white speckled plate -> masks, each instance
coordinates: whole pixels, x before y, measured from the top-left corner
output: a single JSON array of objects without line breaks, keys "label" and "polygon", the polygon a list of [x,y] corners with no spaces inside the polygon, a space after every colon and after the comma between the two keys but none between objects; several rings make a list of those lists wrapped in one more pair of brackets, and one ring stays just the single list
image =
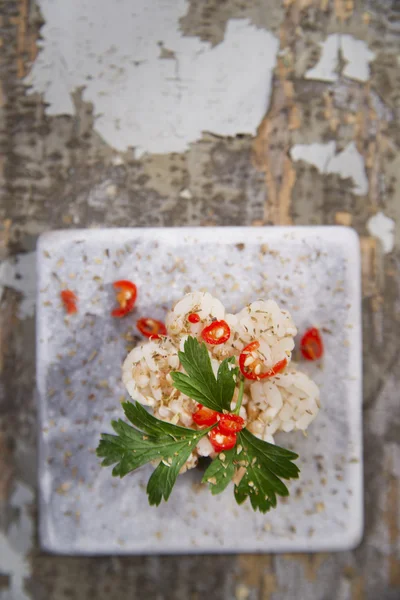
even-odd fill
[{"label": "white speckled plate", "polygon": [[[141,229],[57,231],[41,236],[38,246],[37,374],[40,409],[40,531],[42,546],[49,551],[72,554],[321,551],[350,549],[359,543],[363,525],[362,473],[360,263],[358,238],[352,230],[340,227],[266,228]],[[265,515],[253,512],[248,502],[237,507],[231,487],[215,498],[200,484],[201,474],[197,468],[179,478],[169,501],[156,508],[148,506],[144,488],[152,469],[149,465],[122,480],[111,478],[111,469],[101,468],[95,453],[101,431],[111,431],[110,420],[122,416],[120,400],[124,393],[120,378],[121,361],[134,343],[136,317],[147,316],[163,319],[167,309],[187,291],[204,289],[219,297],[231,313],[254,299],[272,297],[291,311],[300,332],[313,323],[323,330],[326,351],[323,364],[306,363],[301,366],[321,385],[322,411],[305,436],[300,432],[277,435],[277,443],[295,450],[300,456],[301,479],[290,483],[291,498],[279,502],[277,509]],[[112,281],[123,278],[135,281],[139,291],[135,314],[120,321],[109,316],[115,300]],[[66,318],[58,297],[62,284],[74,290],[79,296],[79,314]]]}]

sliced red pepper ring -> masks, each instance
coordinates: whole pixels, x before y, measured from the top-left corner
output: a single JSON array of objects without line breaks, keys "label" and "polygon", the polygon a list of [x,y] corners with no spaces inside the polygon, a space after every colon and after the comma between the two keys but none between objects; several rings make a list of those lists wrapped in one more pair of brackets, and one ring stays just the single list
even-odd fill
[{"label": "sliced red pepper ring", "polygon": [[317,328],[314,327],[307,330],[301,338],[300,347],[301,352],[304,358],[311,361],[320,359],[322,356],[324,351],[322,338],[320,333]]},{"label": "sliced red pepper ring", "polygon": [[260,380],[274,376],[282,371],[286,366],[288,362],[286,358],[279,361],[271,368],[266,371],[263,371],[263,363],[261,355],[257,352],[260,344],[257,340],[249,344],[244,348],[239,357],[239,367],[241,372],[247,379],[254,380]]},{"label": "sliced red pepper ring", "polygon": [[188,315],[188,321],[193,324],[195,324],[199,322],[200,320],[200,316],[196,313],[192,313]]},{"label": "sliced red pepper ring", "polygon": [[165,325],[160,321],[150,318],[142,318],[137,321],[137,327],[140,332],[144,336],[155,339],[158,339],[162,336],[167,336],[167,331]]},{"label": "sliced red pepper ring", "polygon": [[232,414],[223,414],[220,418],[218,427],[221,432],[225,434],[236,433],[240,431],[244,428],[245,422],[243,418],[238,415]]},{"label": "sliced red pepper ring", "polygon": [[217,426],[208,433],[209,439],[215,451],[218,452],[226,451],[232,449],[236,444],[237,438],[236,433],[223,433],[219,428],[219,426]]},{"label": "sliced red pepper ring", "polygon": [[77,305],[77,301],[78,299],[76,295],[73,291],[66,289],[68,290],[62,290],[60,294],[64,307],[68,315],[69,314],[73,314],[78,312]]},{"label": "sliced red pepper ring", "polygon": [[203,427],[207,427],[213,425],[218,422],[221,413],[219,413],[200,404],[199,403],[197,410],[192,416],[193,420],[198,426]]},{"label": "sliced red pepper ring", "polygon": [[136,285],[128,280],[117,280],[113,285],[116,290],[119,290],[116,296],[117,301],[119,305],[119,308],[114,309],[111,313],[113,317],[119,318],[123,317],[132,311],[136,301],[137,295],[137,289]]},{"label": "sliced red pepper ring", "polygon": [[229,326],[227,322],[223,320],[213,322],[202,330],[201,335],[204,341],[209,344],[214,345],[225,343],[229,339],[230,335],[230,330]]}]

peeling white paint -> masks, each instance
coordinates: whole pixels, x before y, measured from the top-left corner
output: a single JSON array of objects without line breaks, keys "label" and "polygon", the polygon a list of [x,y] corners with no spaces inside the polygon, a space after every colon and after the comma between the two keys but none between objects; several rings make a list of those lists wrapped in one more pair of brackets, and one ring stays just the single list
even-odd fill
[{"label": "peeling white paint", "polygon": [[292,147],[290,151],[290,155],[293,161],[297,161],[302,160],[314,166],[322,173],[326,173],[329,162],[334,156],[336,149],[336,143],[333,141],[326,143],[298,144]]},{"label": "peeling white paint", "polygon": [[383,212],[379,212],[368,220],[367,225],[368,232],[373,236],[379,239],[382,245],[384,253],[389,253],[394,249],[395,233],[395,224],[394,220],[388,217]]},{"label": "peeling white paint", "polygon": [[[83,99],[93,103],[96,116],[95,128],[111,146],[121,151],[134,146],[138,156],[145,152],[183,152],[206,131],[226,136],[242,133],[254,134],[268,107],[272,76],[278,49],[278,39],[269,32],[253,26],[247,18],[228,21],[224,41],[214,47],[196,37],[184,36],[179,28],[179,20],[187,11],[190,3],[184,0],[118,0],[118,11],[110,0],[38,0],[45,23],[41,30],[40,52],[26,81],[34,92],[42,93],[48,106],[46,110],[49,115],[74,114],[74,108],[71,96],[75,89],[83,87]],[[159,58],[162,46],[172,51],[171,59]]]},{"label": "peeling white paint", "polygon": [[20,304],[18,316],[22,319],[33,316],[34,314],[36,298],[36,252],[30,252],[16,255],[3,261],[0,265],[0,298],[2,290],[5,286],[10,287],[22,293],[22,300]]},{"label": "peeling white paint", "polygon": [[365,162],[363,157],[358,151],[354,142],[349,143],[342,151],[336,154],[336,142],[332,141],[327,143],[299,144],[292,147],[290,151],[290,155],[293,161],[297,161],[302,160],[314,166],[323,174],[336,174],[344,179],[351,178],[354,183],[353,193],[361,196],[367,194],[369,185],[365,169]]},{"label": "peeling white paint", "polygon": [[365,162],[363,157],[357,149],[355,142],[350,142],[341,153],[335,154],[329,162],[327,168],[327,173],[337,174],[344,179],[349,178],[353,179],[355,186],[353,190],[354,194],[363,196],[367,194],[369,185],[365,169]]},{"label": "peeling white paint", "polygon": [[189,190],[191,189],[185,188],[187,189],[183,189],[179,194],[180,197],[187,200],[191,200],[193,197],[192,192]]},{"label": "peeling white paint", "polygon": [[332,34],[327,37],[325,41],[319,44],[321,48],[321,54],[318,63],[312,68],[307,71],[305,75],[305,79],[310,79],[331,82],[338,80],[338,75],[337,71],[338,67],[338,60],[340,44],[339,41],[340,36],[337,34]]},{"label": "peeling white paint", "polygon": [[32,548],[34,529],[33,519],[29,511],[32,503],[34,499],[34,495],[31,489],[21,482],[17,482],[16,487],[10,498],[10,507],[18,509],[18,520],[10,525],[6,536],[4,533],[0,532],[0,572],[9,575],[11,580],[9,588],[0,592],[0,596],[1,600],[30,600],[24,589],[24,580],[31,575],[31,571],[27,555]]},{"label": "peeling white paint", "polygon": [[343,57],[346,62],[343,72],[343,75],[348,78],[358,81],[365,82],[369,80],[370,76],[370,70],[369,63],[373,61],[376,57],[375,53],[369,50],[367,43],[365,41],[356,39],[350,35],[341,35],[341,46]]},{"label": "peeling white paint", "polygon": [[337,81],[339,76],[339,51],[345,63],[342,73],[347,78],[362,82],[368,81],[370,74],[369,63],[375,59],[375,54],[369,49],[367,44],[363,40],[359,40],[350,35],[331,34],[320,44],[321,48],[321,55],[317,64],[306,72],[305,77],[307,79],[317,80],[331,82]]}]

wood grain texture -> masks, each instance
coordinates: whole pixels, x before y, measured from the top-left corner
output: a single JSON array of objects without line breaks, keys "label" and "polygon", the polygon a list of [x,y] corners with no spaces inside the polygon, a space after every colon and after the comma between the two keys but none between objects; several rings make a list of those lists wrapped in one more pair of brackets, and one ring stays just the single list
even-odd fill
[{"label": "wood grain texture", "polygon": [[[209,41],[213,46],[223,42],[228,20],[246,17],[256,26],[270,29],[279,38],[280,51],[274,75],[271,103],[254,139],[245,135],[225,139],[207,132],[183,154],[148,155],[136,160],[133,152],[115,153],[93,129],[97,108],[84,101],[81,88],[74,92],[75,116],[48,116],[42,97],[27,94],[22,81],[36,55],[42,17],[33,0],[3,0],[0,24],[0,178],[0,216],[4,223],[0,259],[33,250],[38,234],[56,227],[289,224],[341,224],[353,226],[360,234],[363,263],[366,531],[363,543],[356,551],[334,555],[135,557],[72,558],[46,555],[35,545],[30,556],[30,574],[25,583],[26,597],[35,600],[77,598],[148,598],[160,600],[199,600],[206,597],[224,600],[329,600],[394,600],[400,594],[399,517],[399,450],[400,430],[398,409],[400,316],[400,234],[398,91],[400,86],[398,8],[396,2],[371,0],[367,5],[347,0],[251,0],[245,3],[234,0],[191,0],[179,26],[184,34]],[[1,470],[0,491],[0,527],[5,534],[20,519],[7,501],[18,480],[35,487],[34,320],[16,317],[20,296],[11,289],[2,294],[0,417]],[[365,41],[375,54],[369,82],[361,83],[344,77],[340,60],[336,83],[305,80],[305,72],[319,61],[322,42],[332,33],[348,34]],[[364,160],[369,192],[362,196],[354,195],[351,181],[336,174],[323,174],[305,161],[292,162],[288,152],[294,144],[335,141],[339,151],[353,141]],[[384,255],[379,240],[367,235],[367,222],[379,209],[396,222],[394,251]],[[12,585],[10,573],[1,573],[0,593]],[[30,507],[36,524],[36,506]]]}]

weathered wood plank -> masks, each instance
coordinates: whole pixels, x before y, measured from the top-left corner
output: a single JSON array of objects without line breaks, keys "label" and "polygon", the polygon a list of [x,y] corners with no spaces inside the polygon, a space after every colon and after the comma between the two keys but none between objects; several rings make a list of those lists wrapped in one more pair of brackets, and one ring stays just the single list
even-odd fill
[{"label": "weathered wood plank", "polygon": [[[37,57],[37,41],[42,20],[38,6],[27,0],[3,0],[0,23],[0,143],[1,217],[4,221],[0,259],[33,250],[37,235],[52,227],[181,225],[276,224],[341,224],[355,227],[362,237],[364,316],[366,502],[366,537],[358,551],[336,555],[300,556],[76,558],[50,557],[41,552],[31,534],[29,513],[36,524],[36,509],[22,485],[35,486],[35,405],[33,391],[33,320],[18,318],[19,293],[8,289],[2,296],[0,363],[2,367],[0,437],[2,466],[0,484],[0,550],[6,548],[8,523],[16,525],[22,550],[13,563],[13,580],[8,571],[1,574],[0,591],[21,584],[27,598],[40,599],[132,597],[183,600],[204,598],[261,600],[295,597],[299,600],[396,598],[399,586],[399,432],[398,411],[400,308],[400,234],[398,92],[400,79],[398,14],[395,3],[371,1],[367,5],[346,0],[251,0],[247,2],[190,0],[179,24],[182,35],[209,42],[213,49],[224,43],[227,28],[232,19],[245,18],[255,27],[272,32],[279,41],[279,53],[272,83],[271,101],[254,139],[249,133],[232,137],[204,133],[183,152],[135,156],[131,148],[118,153],[101,138],[96,127],[96,106],[86,100],[83,88],[72,90],[73,115],[48,115],[41,94],[27,95],[22,80]],[[355,56],[355,69],[371,71],[366,81],[345,77],[344,45],[339,55],[326,54],[335,74],[329,81],[307,79],[307,73],[321,62],[328,37],[341,34],[366,44]],[[369,219],[380,211],[395,222],[394,250],[386,254],[380,240],[368,234]],[[324,153],[329,142],[335,142],[334,162],[313,167],[303,146],[319,142]],[[353,144],[358,166],[349,175],[340,153]],[[160,60],[174,60],[174,48],[164,47]],[[298,146],[299,160],[291,160],[293,147]],[[373,61],[366,60],[366,48],[376,54]],[[23,563],[25,553],[30,552],[29,569]],[[358,180],[359,192],[355,193],[353,176]],[[113,14],[118,22],[117,3]]]}]

